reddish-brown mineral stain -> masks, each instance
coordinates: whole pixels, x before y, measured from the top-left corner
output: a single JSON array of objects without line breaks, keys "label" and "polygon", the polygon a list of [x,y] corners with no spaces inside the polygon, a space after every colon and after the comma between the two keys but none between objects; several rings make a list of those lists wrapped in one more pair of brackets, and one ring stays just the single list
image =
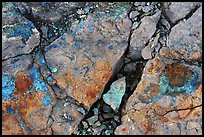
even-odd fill
[{"label": "reddish-brown mineral stain", "polygon": [[191,71],[186,67],[181,65],[175,64],[170,64],[172,65],[167,65],[165,69],[165,72],[170,79],[170,85],[173,86],[183,86],[184,84],[184,79],[186,78],[190,78],[192,75]]},{"label": "reddish-brown mineral stain", "polygon": [[3,116],[2,121],[2,134],[5,135],[23,135],[25,134],[22,127],[20,126],[17,116],[11,115],[5,115],[3,112],[2,118]]},{"label": "reddish-brown mineral stain", "polygon": [[154,123],[149,119],[147,119],[143,120],[143,122],[141,124],[142,129],[143,128],[145,134],[147,134],[149,132],[154,132],[155,131],[154,127]]},{"label": "reddish-brown mineral stain", "polygon": [[33,84],[30,78],[27,77],[25,73],[21,72],[19,72],[16,77],[15,85],[16,89],[15,93],[14,91],[14,96],[21,95],[19,96],[23,96],[25,92],[29,90],[29,89],[32,85]]},{"label": "reddish-brown mineral stain", "polygon": [[126,130],[126,128],[121,128],[121,132],[124,133]]},{"label": "reddish-brown mineral stain", "polygon": [[158,116],[160,115],[156,116],[163,122],[165,123],[169,121],[168,118],[166,118],[162,116]]},{"label": "reddish-brown mineral stain", "polygon": [[[78,100],[82,100],[81,103],[83,103],[88,106],[94,102],[96,98],[100,93],[102,89],[105,85],[109,79],[112,73],[112,71],[107,63],[104,59],[101,59],[101,60],[97,62],[95,66],[95,70],[93,75],[93,79],[91,81],[87,81],[84,79],[80,80],[76,80],[76,78],[68,71],[67,70],[66,75],[70,82],[70,86],[73,88],[74,92],[73,94],[76,99]],[[91,67],[90,70],[91,71],[93,71]]]}]

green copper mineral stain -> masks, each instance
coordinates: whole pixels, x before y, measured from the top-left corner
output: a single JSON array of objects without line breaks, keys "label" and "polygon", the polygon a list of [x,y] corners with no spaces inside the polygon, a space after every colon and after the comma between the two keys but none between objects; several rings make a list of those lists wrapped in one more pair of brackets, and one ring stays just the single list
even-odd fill
[{"label": "green copper mineral stain", "polygon": [[126,85],[125,77],[124,77],[120,79],[112,83],[112,84],[109,91],[105,94],[103,95],[103,99],[105,102],[105,103],[109,104],[116,112],[119,108],[120,104],[122,100],[122,98],[125,93]]}]

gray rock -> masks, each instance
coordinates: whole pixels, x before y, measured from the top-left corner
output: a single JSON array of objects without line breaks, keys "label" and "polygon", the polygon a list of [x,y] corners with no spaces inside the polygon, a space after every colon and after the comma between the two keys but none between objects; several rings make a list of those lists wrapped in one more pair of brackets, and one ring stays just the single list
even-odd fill
[{"label": "gray rock", "polygon": [[133,63],[129,63],[125,65],[124,70],[125,73],[129,73],[135,71],[136,67],[136,63],[134,61]]},{"label": "gray rock", "polygon": [[145,60],[153,58],[152,57],[152,49],[148,46],[147,46],[142,50],[142,54],[141,52],[142,56]]},{"label": "gray rock", "polygon": [[[202,52],[202,5],[188,20],[184,21],[180,21],[177,25],[172,28],[168,38],[168,45],[166,45],[170,48],[170,52],[175,56],[172,57],[177,58],[183,58],[187,60],[198,60],[201,58]],[[173,51],[177,51],[177,56],[175,55],[176,53],[173,53]],[[166,53],[165,56],[168,56]]]},{"label": "gray rock", "polygon": [[88,128],[88,123],[86,121],[82,121],[82,124],[84,128]]},{"label": "gray rock", "polygon": [[129,16],[130,16],[131,20],[132,19],[138,16],[139,14],[139,12],[137,11],[132,11]]},{"label": "gray rock", "polygon": [[143,12],[148,12],[154,7],[150,6],[144,6],[142,9]]},{"label": "gray rock", "polygon": [[95,128],[100,126],[101,125],[100,121],[98,121],[94,123],[92,127]]},{"label": "gray rock", "polygon": [[127,56],[133,59],[134,60],[141,58],[141,51],[145,46],[145,45],[150,39],[156,30],[156,26],[158,21],[160,17],[161,11],[159,11],[154,14],[155,15],[149,16],[145,16],[147,17],[142,18],[140,26],[135,30],[134,30],[132,35],[129,49],[130,48],[129,52]]},{"label": "gray rock", "polygon": [[112,113],[104,113],[103,116],[104,119],[110,119],[114,117],[114,114]]},{"label": "gray rock", "polygon": [[108,105],[105,103],[103,105],[103,111],[107,113],[108,113],[112,112],[112,108]]},{"label": "gray rock", "polygon": [[173,2],[168,6],[169,5],[165,5],[164,11],[166,15],[171,21],[172,23],[176,23],[177,20],[178,22],[178,20],[183,18],[188,14],[197,6],[201,5],[201,2]]},{"label": "gray rock", "polygon": [[98,120],[98,116],[95,115],[87,119],[86,119],[88,122],[90,126],[91,124],[91,126]]}]

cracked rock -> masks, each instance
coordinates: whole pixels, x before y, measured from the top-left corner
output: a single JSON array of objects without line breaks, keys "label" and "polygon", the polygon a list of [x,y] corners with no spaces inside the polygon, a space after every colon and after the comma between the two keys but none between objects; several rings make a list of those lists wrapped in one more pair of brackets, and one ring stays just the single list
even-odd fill
[{"label": "cracked rock", "polygon": [[162,55],[168,58],[175,59],[181,59],[181,58],[188,61],[199,61],[197,60],[201,59],[202,51],[202,5],[188,20],[184,21],[180,21],[177,25],[173,27],[169,35],[167,45],[168,48],[164,48],[160,53]]},{"label": "cracked rock", "polygon": [[76,132],[77,125],[78,125],[83,116],[84,115],[77,111],[77,109],[80,108],[76,105],[69,102],[68,101],[66,106],[64,106],[64,103],[67,103],[63,100],[61,101],[57,101],[55,106],[54,106],[52,115],[51,115],[54,120],[54,123],[52,125],[52,129],[55,135],[71,135],[71,134]]},{"label": "cracked rock", "polygon": [[167,3],[164,7],[164,12],[169,19],[170,19],[171,23],[175,24],[177,21],[183,18],[188,14],[192,11],[190,10],[192,10],[198,6],[202,5],[201,4],[201,2],[171,2],[170,5],[167,5]]},{"label": "cracked rock", "polygon": [[3,60],[14,57],[15,56],[23,54],[27,54],[29,53],[39,44],[40,40],[40,34],[35,27],[32,22],[31,22],[17,12],[16,12],[14,8],[15,6],[13,3],[9,2],[5,2],[4,4],[3,2],[2,13],[2,59]]},{"label": "cracked rock", "polygon": [[[202,87],[201,78],[202,80],[201,71],[201,67],[191,66],[185,63],[176,63],[175,61],[163,58],[157,56],[152,60],[148,61],[144,70],[141,80],[138,85],[136,89],[129,99],[125,108],[126,112],[122,119],[122,124],[115,130],[115,134],[126,134],[134,132],[138,135],[143,134],[169,134],[173,135],[182,134],[190,134],[190,131],[180,125],[184,122],[191,120],[201,119],[201,115],[202,111],[201,106],[202,106],[201,91]],[[171,125],[176,123],[179,127]],[[196,128],[201,128],[198,123]],[[131,128],[126,128],[128,123],[128,127],[133,127]],[[179,132],[180,127],[182,132]],[[130,124],[130,118],[132,122]]]},{"label": "cracked rock", "polygon": [[134,60],[140,59],[142,57],[141,52],[142,50],[151,38],[156,30],[156,26],[158,21],[160,17],[161,11],[159,11],[154,14],[155,15],[149,16],[142,18],[140,26],[136,29],[134,30],[132,35],[131,38],[129,50],[130,50],[127,56]]},{"label": "cracked rock", "polygon": [[[3,120],[9,125],[4,125],[3,129],[3,134],[46,134],[51,134],[50,130],[45,130],[50,112],[51,112],[54,101],[55,101],[53,92],[51,88],[44,82],[36,64],[34,63],[33,67],[30,67],[32,61],[31,55],[23,55],[18,57],[9,59],[3,62],[3,69],[2,67],[3,75],[2,73],[3,80],[2,95],[3,99],[2,102]],[[10,125],[10,121],[9,123],[8,117],[16,117],[14,121],[17,122],[13,127],[13,131],[9,131],[9,129],[5,127]],[[23,130],[21,131],[18,126],[20,124]],[[17,133],[16,130],[20,131]]]},{"label": "cracked rock", "polygon": [[[128,44],[127,37],[129,33],[131,22],[128,18],[127,14],[128,4],[124,4],[118,3],[114,8],[108,10],[112,10],[106,13],[100,7],[95,13],[87,15],[87,19],[78,22],[74,22],[71,27],[71,31],[69,31],[60,37],[50,45],[45,48],[46,53],[45,56],[51,70],[56,69],[56,72],[52,74],[55,80],[59,81],[62,77],[67,80],[65,83],[68,83],[65,90],[68,96],[75,98],[79,103],[83,103],[88,108],[93,104],[101,94],[102,89],[109,79],[116,63],[122,55],[126,49]],[[104,9],[109,7],[104,3],[103,3]],[[59,87],[63,88],[62,86]]]}]

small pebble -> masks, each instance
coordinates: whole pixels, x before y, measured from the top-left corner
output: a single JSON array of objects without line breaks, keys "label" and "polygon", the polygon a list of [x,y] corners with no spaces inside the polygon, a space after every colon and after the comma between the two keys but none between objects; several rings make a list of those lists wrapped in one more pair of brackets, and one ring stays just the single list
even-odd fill
[{"label": "small pebble", "polygon": [[103,111],[107,113],[108,113],[112,112],[112,108],[108,105],[104,103],[103,106]]},{"label": "small pebble", "polygon": [[132,11],[130,14],[130,18],[132,19],[139,15],[139,12],[137,11]]},{"label": "small pebble", "polygon": [[113,113],[105,113],[104,115],[103,113],[103,118],[106,119],[110,119],[114,117]]},{"label": "small pebble", "polygon": [[88,128],[88,123],[86,121],[82,121],[83,126],[84,128]]}]

